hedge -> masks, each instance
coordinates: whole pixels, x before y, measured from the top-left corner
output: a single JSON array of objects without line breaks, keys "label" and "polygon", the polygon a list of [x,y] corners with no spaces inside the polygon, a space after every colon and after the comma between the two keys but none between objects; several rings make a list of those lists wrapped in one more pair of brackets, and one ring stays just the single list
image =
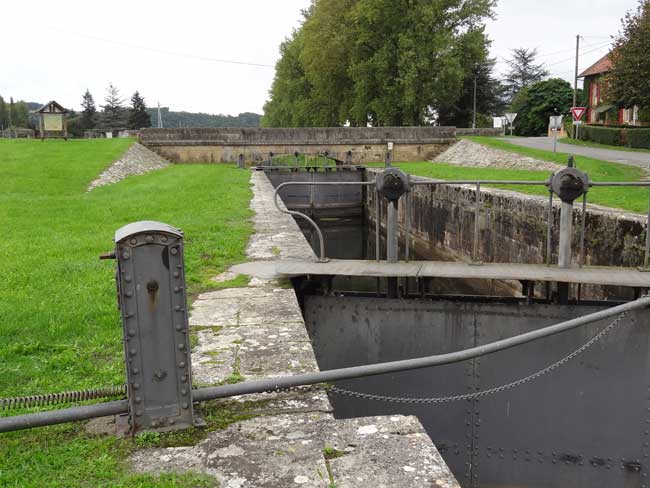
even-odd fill
[{"label": "hedge", "polygon": [[650,149],[650,127],[634,127],[630,126],[626,127],[582,125],[579,132],[579,139],[607,145],[620,146],[624,146],[632,148],[643,148]]},{"label": "hedge", "polygon": [[621,146],[623,145],[622,136],[623,131],[620,129],[586,125],[580,126],[579,135],[579,139],[608,145]]},{"label": "hedge", "polygon": [[650,149],[650,128],[645,129],[639,129],[635,130],[627,131],[627,146],[633,148],[641,148]]}]

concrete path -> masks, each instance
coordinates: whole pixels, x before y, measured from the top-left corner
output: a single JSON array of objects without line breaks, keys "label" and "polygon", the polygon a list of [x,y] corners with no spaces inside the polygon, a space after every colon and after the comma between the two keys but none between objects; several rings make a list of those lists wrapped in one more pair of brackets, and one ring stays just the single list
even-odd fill
[{"label": "concrete path", "polygon": [[[646,169],[650,166],[650,153],[625,151],[586,147],[572,145],[558,142],[557,149],[559,152],[583,156],[608,161],[636,166]],[[507,142],[524,147],[553,151],[553,138],[547,137],[532,137],[530,138],[506,138]]]}]

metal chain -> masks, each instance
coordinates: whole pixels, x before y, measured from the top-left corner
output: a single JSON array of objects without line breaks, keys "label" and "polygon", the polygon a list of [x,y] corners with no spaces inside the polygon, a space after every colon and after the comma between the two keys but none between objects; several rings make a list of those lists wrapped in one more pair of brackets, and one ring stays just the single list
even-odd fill
[{"label": "metal chain", "polygon": [[549,366],[526,377],[510,383],[489,389],[467,394],[443,397],[423,398],[401,397],[394,397],[370,394],[352,391],[335,387],[324,387],[328,391],[337,394],[361,399],[393,403],[420,404],[428,404],[447,403],[451,402],[475,399],[503,392],[537,379],[559,368],[583,353],[615,328],[627,314],[625,311],[606,327],[585,344],[567,356]]}]

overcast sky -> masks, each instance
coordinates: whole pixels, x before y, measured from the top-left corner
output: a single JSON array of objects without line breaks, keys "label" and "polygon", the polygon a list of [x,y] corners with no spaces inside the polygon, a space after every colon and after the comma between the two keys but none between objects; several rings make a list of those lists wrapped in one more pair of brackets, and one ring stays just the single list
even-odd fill
[{"label": "overcast sky", "polygon": [[[174,110],[231,114],[249,111],[261,113],[272,81],[280,44],[301,21],[300,11],[309,4],[309,0],[235,0],[135,1],[113,0],[109,2],[32,0],[0,2],[3,48],[0,57],[0,96],[45,103],[53,98],[69,108],[79,109],[82,94],[87,87],[100,105],[109,81],[118,87],[125,99],[138,89],[151,107],[159,103]],[[584,69],[606,53],[610,35],[618,32],[621,18],[627,10],[636,8],[637,0],[499,0],[496,20],[488,22],[488,31],[492,41],[492,55],[499,60],[498,70],[502,72],[510,50],[517,47],[537,47],[541,58],[553,75],[572,80],[576,33],[584,36],[580,68]],[[219,59],[258,64],[266,66],[221,63]]]}]

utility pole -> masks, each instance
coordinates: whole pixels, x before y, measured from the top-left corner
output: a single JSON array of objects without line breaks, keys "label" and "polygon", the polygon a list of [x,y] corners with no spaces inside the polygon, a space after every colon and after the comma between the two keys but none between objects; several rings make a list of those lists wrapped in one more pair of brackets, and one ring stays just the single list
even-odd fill
[{"label": "utility pole", "polygon": [[477,113],[476,115],[477,107],[477,75],[475,70],[474,77],[474,91],[473,112],[473,123],[472,128],[476,130],[476,125]]},{"label": "utility pole", "polygon": [[[577,107],[577,96],[578,84],[579,62],[580,35],[576,35],[576,48],[575,71],[574,85],[573,100],[573,107]],[[572,129],[572,136],[575,140],[576,136],[577,126],[573,124]]]},{"label": "utility pole", "polygon": [[161,128],[162,130],[163,126],[160,103],[158,101],[157,120],[157,125],[160,130]]}]

